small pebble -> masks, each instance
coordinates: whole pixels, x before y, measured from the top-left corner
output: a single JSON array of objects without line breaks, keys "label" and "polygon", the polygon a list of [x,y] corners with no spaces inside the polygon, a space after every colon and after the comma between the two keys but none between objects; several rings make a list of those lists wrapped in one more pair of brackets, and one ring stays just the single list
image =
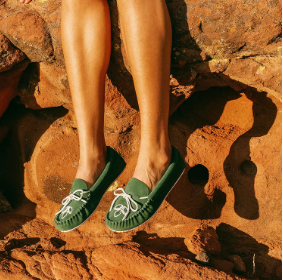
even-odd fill
[{"label": "small pebble", "polygon": [[241,257],[237,255],[232,255],[227,258],[234,264],[234,270],[237,272],[242,272],[242,273],[246,272],[246,269],[245,264]]},{"label": "small pebble", "polygon": [[202,251],[200,252],[199,252],[195,258],[197,261],[203,264],[208,265],[210,262],[210,258],[208,254],[206,252]]},{"label": "small pebble", "polygon": [[211,255],[218,255],[221,251],[221,245],[218,240],[218,236],[215,229],[214,228],[209,226],[203,225],[203,226],[195,230],[192,235],[186,238],[185,238],[184,242],[188,249],[188,250],[197,255],[200,252],[206,252]]}]

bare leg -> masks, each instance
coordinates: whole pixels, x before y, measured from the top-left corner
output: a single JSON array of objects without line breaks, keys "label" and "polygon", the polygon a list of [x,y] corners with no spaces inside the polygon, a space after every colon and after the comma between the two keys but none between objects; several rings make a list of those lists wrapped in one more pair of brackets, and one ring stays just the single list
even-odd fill
[{"label": "bare leg", "polygon": [[111,29],[109,8],[107,0],[85,0],[81,1],[73,0],[62,0],[62,7],[61,36],[65,61],[72,97],[73,105],[78,127],[80,148],[80,159],[76,177],[85,180],[89,187],[94,183],[105,167],[106,148],[104,136],[104,112],[105,90],[105,77],[109,62],[111,49]]},{"label": "bare leg", "polygon": [[166,4],[164,0],[118,0],[118,5],[122,35],[124,40],[137,95],[140,110],[141,124],[141,140],[139,156],[133,177],[143,181],[151,189],[155,186],[166,170],[170,162],[171,156],[171,147],[168,135],[169,95],[170,61],[171,54],[172,36],[171,23]]}]

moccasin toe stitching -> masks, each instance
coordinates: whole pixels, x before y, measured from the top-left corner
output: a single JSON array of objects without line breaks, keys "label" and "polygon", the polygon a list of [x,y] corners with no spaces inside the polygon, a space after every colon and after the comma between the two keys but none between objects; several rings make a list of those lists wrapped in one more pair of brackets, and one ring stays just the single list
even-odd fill
[{"label": "moccasin toe stitching", "polygon": [[[141,181],[132,177],[129,181],[124,190],[119,193],[114,193],[115,197],[111,206],[105,217],[105,221],[110,230],[121,232],[131,230],[139,226],[151,218],[157,211],[171,190],[184,172],[186,166],[178,150],[172,146],[172,154],[171,161],[167,169],[153,190],[149,194],[148,187]],[[117,219],[113,219],[113,210],[119,210],[120,207],[124,216],[119,218],[120,214],[114,216]],[[122,205],[117,208],[116,203],[121,196],[125,201],[121,203],[119,199],[119,203]],[[130,206],[133,200],[135,205],[141,204],[143,206],[134,208]],[[146,202],[142,200],[146,198]]]},{"label": "moccasin toe stitching", "polygon": [[122,221],[113,221],[108,218],[109,216],[109,212],[107,213],[105,221],[108,226],[109,227],[113,230],[119,231],[121,229],[129,230],[130,229],[135,226],[135,225],[144,223],[148,218],[149,216],[153,214],[153,209],[154,209],[150,203],[153,201],[149,198],[140,209],[135,213],[124,220]]},{"label": "moccasin toe stitching", "polygon": [[126,164],[122,157],[113,149],[111,147],[107,146],[106,164],[104,169],[99,177],[90,189],[88,189],[86,183],[82,180],[76,177],[73,181],[70,194],[65,198],[63,199],[61,208],[57,213],[54,220],[56,228],[62,231],[70,231],[76,228],[85,222],[93,213],[97,207],[104,194],[108,188],[112,183],[121,173],[125,167]]}]

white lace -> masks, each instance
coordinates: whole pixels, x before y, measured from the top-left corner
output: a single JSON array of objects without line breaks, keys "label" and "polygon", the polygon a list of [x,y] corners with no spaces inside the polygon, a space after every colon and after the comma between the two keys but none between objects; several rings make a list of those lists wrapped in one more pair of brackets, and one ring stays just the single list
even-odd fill
[{"label": "white lace", "polygon": [[[130,211],[136,212],[138,209],[138,205],[131,195],[125,192],[123,188],[119,188],[114,191],[114,194],[117,197],[115,197],[111,205],[110,210],[111,211],[115,202],[120,196],[124,198],[126,200],[127,204],[127,206],[125,206],[121,204],[116,205],[113,210],[117,210],[114,213],[114,217],[118,217],[120,214],[124,214],[122,221],[125,220],[128,215]],[[146,199],[149,197],[141,197],[138,199]],[[135,208],[133,208],[131,202],[134,204]],[[118,191],[121,191],[121,193],[116,192]]]},{"label": "white lace", "polygon": [[[81,201],[85,203],[87,202],[82,198],[85,193],[89,193],[91,191],[84,191],[80,189],[77,190],[63,199],[62,202],[63,207],[60,211],[55,214],[58,215],[61,213],[62,213],[62,219],[66,217],[66,215],[67,215],[72,213],[73,209],[71,206],[67,206],[71,200]],[[79,193],[79,196],[74,195],[77,193]]]}]

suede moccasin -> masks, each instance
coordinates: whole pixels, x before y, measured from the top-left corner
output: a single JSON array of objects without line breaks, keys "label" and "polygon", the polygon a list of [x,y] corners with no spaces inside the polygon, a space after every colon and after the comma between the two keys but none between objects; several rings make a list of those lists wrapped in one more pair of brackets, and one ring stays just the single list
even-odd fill
[{"label": "suede moccasin", "polygon": [[149,192],[149,187],[141,181],[133,177],[129,181],[125,188],[116,189],[114,193],[115,197],[109,210],[106,214],[105,219],[106,224],[109,229],[116,232],[122,232],[131,230],[139,226],[149,220],[157,211],[160,206],[183,173],[185,168],[185,164],[178,150],[172,146],[172,155],[170,164],[160,180],[151,192]]},{"label": "suede moccasin", "polygon": [[117,177],[118,177],[125,167],[125,163],[123,159],[115,150],[108,146],[107,145],[107,150],[106,163],[105,167],[103,171],[99,177],[90,189],[88,189],[86,183],[82,180],[77,178],[73,180],[73,181],[70,193],[67,197],[63,199],[61,208],[57,213],[55,217],[55,225],[57,229],[63,232],[67,232],[72,230],[78,227],[86,221],[93,213],[97,207],[102,197],[108,188]]}]

